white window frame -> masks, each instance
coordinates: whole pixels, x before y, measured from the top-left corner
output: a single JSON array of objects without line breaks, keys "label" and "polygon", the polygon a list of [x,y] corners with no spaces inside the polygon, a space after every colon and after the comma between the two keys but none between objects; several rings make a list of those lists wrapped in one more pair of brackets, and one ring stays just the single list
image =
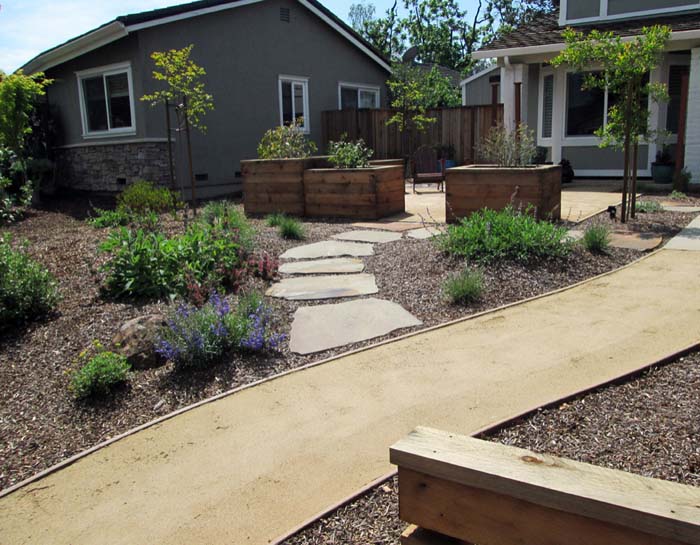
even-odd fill
[{"label": "white window frame", "polygon": [[303,133],[308,134],[312,131],[311,130],[309,104],[309,78],[289,75],[278,75],[278,93],[279,107],[280,125],[284,125],[282,83],[292,83],[292,98],[293,118],[297,119],[294,110],[294,100],[293,93],[295,84],[301,85],[302,89],[304,106],[304,122]]},{"label": "white window frame", "polygon": [[[539,129],[538,133],[538,144],[543,147],[548,147],[553,145],[553,139],[556,129],[555,125],[554,112],[557,106],[556,81],[556,72],[550,67],[541,69],[539,81],[539,90],[538,94],[539,98],[539,106],[538,125]],[[547,76],[552,76],[553,80],[553,95],[551,137],[544,137],[544,81]]]},{"label": "white window frame", "polygon": [[[83,139],[102,138],[106,138],[116,136],[131,136],[136,134],[136,123],[132,68],[130,62],[124,62],[76,72],[77,81],[81,114],[82,132]],[[107,122],[109,127],[110,119],[109,102],[107,94],[106,76],[127,73],[130,103],[131,123],[131,127],[109,128],[106,131],[90,131],[87,116],[87,109],[84,94],[83,80],[93,78],[97,76],[102,76],[105,93],[105,100],[107,111]]]},{"label": "white window frame", "polygon": [[599,21],[610,21],[624,19],[634,18],[642,16],[651,16],[691,11],[700,8],[700,0],[695,5],[677,6],[666,8],[660,8],[610,15],[608,13],[609,9],[608,0],[600,0],[599,15],[576,19],[567,19],[568,3],[577,0],[561,0],[560,5],[560,15],[559,20],[560,26],[565,26],[568,24],[581,24]]},{"label": "white window frame", "polygon": [[348,89],[355,89],[357,93],[357,97],[358,109],[360,102],[360,91],[370,92],[375,95],[375,104],[373,109],[378,109],[380,106],[380,87],[375,85],[340,81],[338,84],[338,110],[342,109],[342,92],[343,88]]}]

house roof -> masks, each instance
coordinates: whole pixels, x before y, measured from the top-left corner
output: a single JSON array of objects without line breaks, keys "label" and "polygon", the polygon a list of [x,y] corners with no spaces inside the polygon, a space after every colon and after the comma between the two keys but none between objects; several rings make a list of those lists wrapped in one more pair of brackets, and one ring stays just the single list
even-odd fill
[{"label": "house roof", "polygon": [[[557,12],[547,15],[539,16],[532,21],[496,39],[479,50],[479,57],[489,56],[484,53],[510,49],[547,46],[564,43],[562,33],[566,27],[560,26]],[[700,30],[700,12],[691,12],[678,15],[661,15],[634,19],[571,25],[576,30],[586,33],[594,29],[602,31],[611,31],[624,37],[640,35],[643,28],[653,25],[668,25],[673,32]]]},{"label": "house roof", "polygon": [[[239,7],[260,2],[265,0],[197,0],[189,3],[137,13],[120,16],[114,20],[41,53],[26,63],[22,68],[27,74],[46,70],[124,37],[130,33],[146,28],[160,25],[183,19]],[[390,61],[347,24],[316,0],[297,0],[297,2],[315,14],[383,68],[390,72]]]},{"label": "house roof", "polygon": [[427,72],[431,71],[434,68],[436,68],[440,74],[450,80],[451,83],[456,87],[458,87],[460,83],[460,74],[458,70],[455,70],[436,63],[425,63],[415,62],[414,65],[421,69]]}]

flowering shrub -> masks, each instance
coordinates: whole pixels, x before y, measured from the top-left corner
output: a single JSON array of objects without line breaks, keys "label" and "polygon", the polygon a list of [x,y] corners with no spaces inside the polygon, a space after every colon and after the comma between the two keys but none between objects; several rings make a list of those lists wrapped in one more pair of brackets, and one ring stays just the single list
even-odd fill
[{"label": "flowering shrub", "polygon": [[262,138],[258,146],[257,151],[259,159],[278,159],[307,158],[317,151],[317,147],[315,142],[307,140],[300,122],[296,122],[290,125],[283,125],[267,131]]},{"label": "flowering shrub", "polygon": [[275,258],[270,256],[267,252],[263,252],[260,256],[254,256],[249,259],[248,265],[253,275],[267,281],[272,281],[277,276],[279,267],[279,261]]},{"label": "flowering shrub", "polygon": [[240,297],[235,308],[214,290],[205,306],[201,308],[183,304],[176,307],[169,315],[166,327],[161,330],[156,346],[156,351],[165,358],[173,362],[177,368],[205,367],[216,363],[230,350],[248,351],[275,350],[285,338],[285,335],[273,333],[271,325],[271,313],[257,293]]}]

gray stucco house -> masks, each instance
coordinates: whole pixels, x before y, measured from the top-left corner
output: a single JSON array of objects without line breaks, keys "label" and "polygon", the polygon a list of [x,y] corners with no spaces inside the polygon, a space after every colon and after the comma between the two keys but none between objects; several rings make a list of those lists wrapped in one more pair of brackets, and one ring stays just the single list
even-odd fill
[{"label": "gray stucco house", "polygon": [[[608,93],[582,90],[582,76],[561,67],[555,70],[548,62],[564,48],[562,32],[567,26],[585,32],[594,28],[612,31],[626,37],[638,35],[643,27],[658,24],[670,26],[673,32],[661,65],[650,75],[651,81],[667,83],[671,102],[650,105],[652,128],[666,128],[672,135],[668,143],[676,145],[681,108],[681,88],[683,79],[688,78],[685,154],[685,164],[691,172],[694,184],[700,183],[700,0],[561,0],[558,13],[538,18],[489,44],[473,55],[475,59],[495,59],[498,65],[461,82],[464,105],[491,103],[492,91],[504,105],[504,118],[508,126],[515,127],[517,105],[520,104],[520,120],[536,131],[538,145],[548,148],[551,160],[558,162],[562,157],[570,160],[579,176],[594,177],[622,176],[622,154],[612,149],[600,149],[593,131],[606,122]],[[648,176],[657,151],[655,143],[640,148],[639,164],[641,176]]]},{"label": "gray stucco house", "polygon": [[[206,116],[207,135],[193,132],[193,158],[199,196],[211,196],[240,190],[239,172],[241,159],[254,158],[258,141],[266,130],[301,116],[306,133],[320,145],[321,135],[321,111],[346,107],[381,107],[386,101],[385,83],[391,69],[387,61],[354,31],[315,0],[204,0],[121,17],[39,55],[22,67],[27,74],[42,71],[55,80],[46,94],[62,128],[62,144],[58,151],[62,183],[72,188],[97,191],[117,191],[135,179],[143,178],[163,183],[168,182],[167,137],[164,107],[153,108],[138,99],[153,90],[151,53],[194,44],[193,59],[207,70],[206,88],[214,96],[215,110]],[[178,178],[187,179],[183,149],[175,149]]]}]

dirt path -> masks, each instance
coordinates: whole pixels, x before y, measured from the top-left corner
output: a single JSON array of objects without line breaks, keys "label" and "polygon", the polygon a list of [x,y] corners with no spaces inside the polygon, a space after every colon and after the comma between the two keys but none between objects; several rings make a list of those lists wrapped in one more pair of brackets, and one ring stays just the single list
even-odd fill
[{"label": "dirt path", "polygon": [[179,544],[242,543],[263,544],[390,470],[387,447],[418,424],[468,433],[550,401],[640,368],[700,340],[700,253],[663,250],[625,269],[562,292],[417,335],[281,377],[188,412],[115,443],[58,472],[0,499],[0,543],[156,543]]}]

